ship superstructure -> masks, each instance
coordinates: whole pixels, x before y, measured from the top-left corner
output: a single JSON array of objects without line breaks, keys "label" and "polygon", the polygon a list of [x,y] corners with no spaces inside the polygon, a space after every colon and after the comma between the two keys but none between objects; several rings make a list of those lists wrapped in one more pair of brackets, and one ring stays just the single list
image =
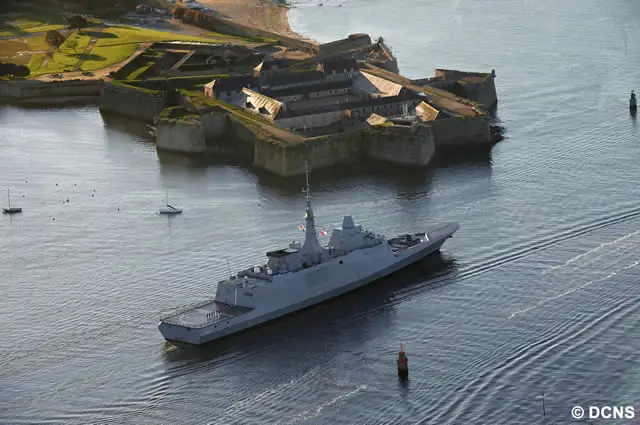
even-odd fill
[{"label": "ship superstructure", "polygon": [[266,264],[248,268],[218,283],[215,299],[179,309],[160,320],[159,329],[165,340],[198,345],[244,330],[344,294],[399,270],[439,250],[442,245],[459,227],[457,223],[429,226],[423,233],[407,234],[390,239],[367,230],[355,224],[351,216],[344,216],[341,227],[333,228],[328,247],[323,247],[318,240],[312,206],[308,164],[306,164],[306,193],[305,238],[302,246],[298,241],[291,242],[287,248],[266,252]]}]

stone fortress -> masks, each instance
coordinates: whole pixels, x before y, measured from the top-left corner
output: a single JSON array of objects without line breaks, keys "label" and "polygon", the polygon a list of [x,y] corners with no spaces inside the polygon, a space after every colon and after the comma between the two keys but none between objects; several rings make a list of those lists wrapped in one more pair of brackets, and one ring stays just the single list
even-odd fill
[{"label": "stone fortress", "polygon": [[[270,124],[291,137],[280,137],[286,143],[266,144],[253,142],[254,146],[244,146],[244,151],[253,151],[253,164],[284,176],[300,174],[304,156],[308,155],[316,167],[355,160],[363,155],[380,160],[401,164],[419,166],[428,165],[437,151],[471,145],[488,146],[495,142],[497,134],[491,128],[489,110],[496,106],[495,72],[477,73],[438,69],[434,77],[417,80],[409,80],[399,75],[396,60],[381,39],[373,43],[368,35],[357,34],[335,42],[320,45],[308,59],[289,59],[286,54],[267,55],[249,72],[221,76],[206,83],[202,89],[205,97],[230,106]],[[205,112],[201,130],[189,129],[189,137],[179,136],[174,126],[178,125],[174,117],[161,118],[158,124],[158,148],[193,153],[209,151],[215,143],[208,140],[230,136],[227,122]],[[203,112],[192,104],[184,104],[189,110]],[[196,136],[200,142],[181,143]]]},{"label": "stone fortress", "polygon": [[213,44],[174,42],[157,42],[140,51],[108,77],[100,80],[75,80],[56,82],[25,81],[0,84],[0,95],[7,98],[38,102],[58,96],[93,97],[98,99],[101,110],[152,123],[158,150],[198,156],[241,155],[257,167],[285,177],[303,174],[304,159],[309,159],[314,169],[356,161],[364,157],[409,166],[427,166],[437,152],[468,150],[468,146],[490,146],[502,138],[492,126],[490,110],[496,105],[495,72],[478,73],[438,69],[433,77],[414,80],[399,75],[397,61],[381,38],[373,42],[367,34],[353,34],[344,39],[320,45],[297,39],[248,44]]}]

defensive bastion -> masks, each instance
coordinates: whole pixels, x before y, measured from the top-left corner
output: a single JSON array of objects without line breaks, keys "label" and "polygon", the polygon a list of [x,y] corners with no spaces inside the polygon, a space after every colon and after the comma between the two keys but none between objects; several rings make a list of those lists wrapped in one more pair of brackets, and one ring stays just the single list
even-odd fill
[{"label": "defensive bastion", "polygon": [[235,45],[211,45],[157,42],[128,62],[114,75],[102,79],[52,82],[26,80],[0,82],[0,96],[16,102],[33,102],[99,99],[100,111],[114,113],[155,124],[157,148],[189,155],[242,155],[258,167],[286,177],[303,174],[303,158],[309,158],[316,168],[357,161],[364,157],[410,166],[427,166],[436,152],[471,145],[489,145],[493,143],[488,111],[496,105],[495,73],[473,73],[453,70],[437,69],[434,77],[410,80],[398,74],[397,62],[381,38],[373,43],[367,34],[354,34],[342,40],[313,47],[306,58],[291,60],[286,54],[270,53]]},{"label": "defensive bastion", "polygon": [[[309,158],[316,168],[357,161],[364,157],[407,166],[427,166],[437,152],[458,151],[473,146],[490,146],[495,140],[491,131],[489,110],[497,104],[494,73],[473,73],[453,70],[437,69],[434,77],[411,81],[394,72],[396,61],[384,66],[379,54],[389,54],[389,49],[371,41],[366,35],[355,35],[343,40],[319,46],[319,53],[310,60],[286,63],[280,58],[264,57],[250,75],[244,74],[211,78],[202,91],[179,90],[173,94],[163,92],[147,93],[150,107],[145,110],[136,103],[126,107],[132,109],[131,114],[146,115],[146,119],[156,115],[156,141],[158,149],[190,155],[242,155],[258,167],[286,177],[302,174],[304,158]],[[103,99],[124,88],[104,84]],[[372,46],[376,47],[375,61],[369,60],[366,53],[354,60],[358,52],[369,52]],[[123,112],[119,101],[111,108],[102,103],[101,109]],[[312,81],[305,81],[303,77],[308,74]]]}]

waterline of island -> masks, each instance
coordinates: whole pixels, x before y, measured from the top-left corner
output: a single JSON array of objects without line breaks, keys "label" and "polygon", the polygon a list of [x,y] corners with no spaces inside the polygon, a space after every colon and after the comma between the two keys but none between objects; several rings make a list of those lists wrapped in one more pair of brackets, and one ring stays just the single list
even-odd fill
[{"label": "waterline of island", "polygon": [[[215,38],[228,37],[228,43],[216,43],[202,36],[187,38],[182,41],[165,41],[172,33],[163,36],[151,31],[148,36],[161,39],[153,43],[143,42],[133,46],[135,52],[123,62],[111,66],[109,74],[82,71],[83,79],[76,78],[77,71],[30,80],[19,79],[0,82],[0,96],[25,103],[63,103],[85,100],[92,104],[98,95],[101,111],[153,123],[157,149],[186,155],[209,156],[240,155],[257,167],[284,177],[302,174],[304,158],[311,159],[315,167],[328,167],[341,163],[349,163],[364,157],[404,166],[428,166],[437,152],[466,150],[468,146],[487,148],[500,139],[491,126],[491,111],[497,103],[494,72],[472,72],[438,69],[433,77],[411,80],[398,74],[397,60],[381,37],[374,42],[368,34],[352,34],[340,40],[322,44],[269,31],[265,20],[243,21],[237,14],[245,7],[257,7],[262,2],[234,2],[233,16],[175,6],[171,20],[180,25],[216,33],[200,34]],[[122,27],[101,22],[98,30],[78,31],[69,35],[85,41],[97,38],[137,35],[132,27]],[[287,32],[288,22],[280,18],[278,30]],[[286,13],[284,5],[267,5]]]}]

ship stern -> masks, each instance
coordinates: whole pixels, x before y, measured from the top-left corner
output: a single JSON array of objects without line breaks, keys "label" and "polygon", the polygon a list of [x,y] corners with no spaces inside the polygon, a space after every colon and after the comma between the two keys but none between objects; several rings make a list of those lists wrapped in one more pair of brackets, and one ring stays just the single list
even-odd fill
[{"label": "ship stern", "polygon": [[165,322],[166,321],[160,321],[158,325],[158,329],[166,341],[186,344],[197,345],[201,345],[201,337],[200,333],[197,329],[189,328],[182,326]]}]

